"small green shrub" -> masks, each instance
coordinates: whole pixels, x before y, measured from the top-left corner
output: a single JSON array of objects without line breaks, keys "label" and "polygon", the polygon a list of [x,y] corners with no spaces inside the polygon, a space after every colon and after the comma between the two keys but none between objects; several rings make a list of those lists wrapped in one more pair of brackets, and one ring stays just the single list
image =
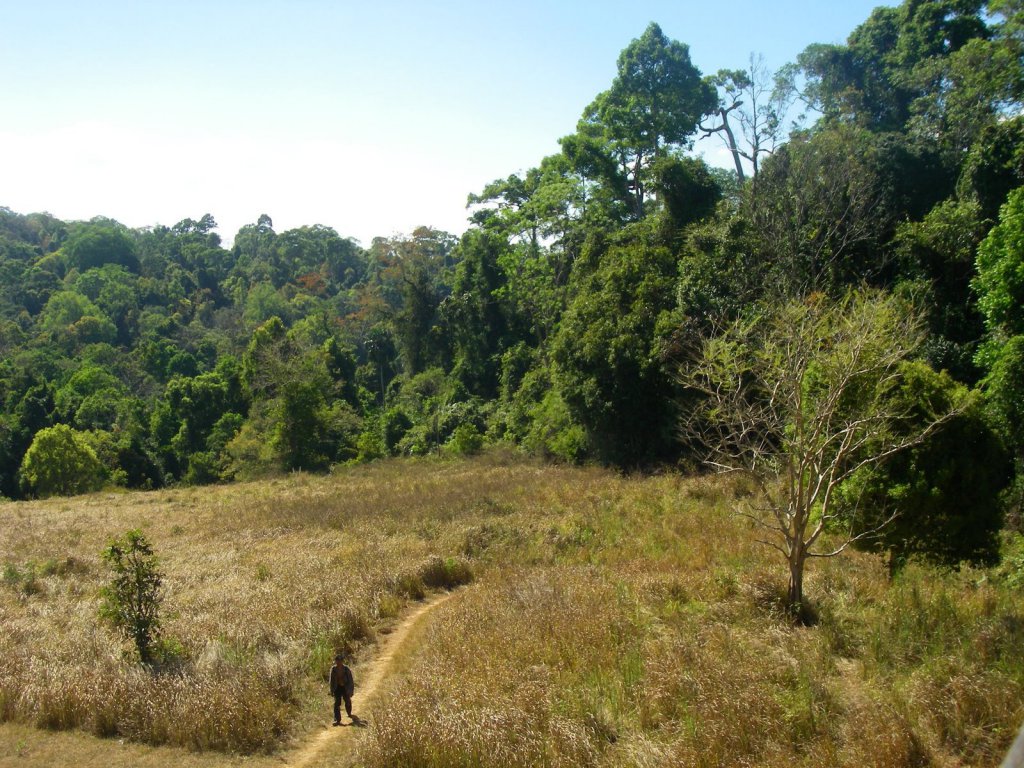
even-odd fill
[{"label": "small green shrub", "polygon": [[447,444],[448,449],[455,454],[461,456],[467,456],[474,455],[480,452],[484,444],[484,438],[473,424],[463,423],[456,427],[452,435]]},{"label": "small green shrub", "polygon": [[41,574],[35,562],[29,562],[22,569],[10,563],[4,565],[2,577],[3,583],[8,587],[26,597],[39,594],[43,591],[43,587],[38,578]]},{"label": "small green shrub", "polygon": [[111,540],[100,556],[113,570],[112,581],[102,592],[101,617],[110,622],[123,637],[134,642],[141,661],[146,665],[153,660],[153,644],[157,640],[160,629],[159,611],[162,601],[162,576],[158,568],[158,561],[149,543],[139,530],[130,530],[123,536]]}]

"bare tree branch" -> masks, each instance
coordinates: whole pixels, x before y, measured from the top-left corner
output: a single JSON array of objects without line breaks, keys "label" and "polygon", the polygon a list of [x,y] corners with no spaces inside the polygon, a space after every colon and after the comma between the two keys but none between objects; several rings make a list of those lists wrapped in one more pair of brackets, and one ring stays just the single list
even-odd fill
[{"label": "bare tree branch", "polygon": [[705,340],[694,362],[679,373],[682,382],[697,401],[679,424],[682,437],[705,448],[708,464],[720,472],[741,472],[755,481],[766,506],[736,511],[772,536],[761,542],[784,554],[790,566],[790,602],[802,601],[802,575],[806,559],[837,556],[855,542],[876,535],[893,520],[891,515],[868,530],[849,530],[835,546],[819,551],[816,546],[842,517],[834,507],[837,490],[859,470],[879,463],[927,439],[960,411],[955,405],[912,426],[905,405],[891,395],[898,387],[901,369],[922,338],[921,324],[896,298],[880,293],[864,291],[835,304],[819,297],[792,303],[765,314],[736,322]]}]

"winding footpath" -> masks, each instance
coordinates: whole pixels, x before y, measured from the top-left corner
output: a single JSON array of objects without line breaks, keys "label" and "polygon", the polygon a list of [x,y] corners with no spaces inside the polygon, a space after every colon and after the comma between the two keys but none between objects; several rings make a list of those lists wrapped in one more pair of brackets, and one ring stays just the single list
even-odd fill
[{"label": "winding footpath", "polygon": [[[376,655],[368,664],[362,665],[356,670],[357,688],[353,703],[356,715],[369,710],[369,706],[377,695],[377,690],[390,671],[395,655],[402,647],[411,632],[427,614],[450,598],[453,593],[447,592],[436,596],[419,605],[386,635],[380,644]],[[285,764],[291,768],[306,768],[314,763],[328,747],[337,747],[351,740],[360,728],[354,727],[357,723],[347,724],[342,727],[328,727],[314,737],[288,759]],[[360,720],[357,724],[365,724],[366,720]]]}]

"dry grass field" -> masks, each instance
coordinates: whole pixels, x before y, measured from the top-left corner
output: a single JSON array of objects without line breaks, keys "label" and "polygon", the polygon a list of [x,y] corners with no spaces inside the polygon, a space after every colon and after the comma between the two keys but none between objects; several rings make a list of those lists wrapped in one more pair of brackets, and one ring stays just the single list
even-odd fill
[{"label": "dry grass field", "polygon": [[[330,717],[324,677],[336,648],[370,654],[374,638],[425,593],[461,585],[458,594],[439,607],[368,716],[373,725],[336,756],[339,765],[384,766],[996,766],[1024,716],[1024,597],[987,571],[948,573],[913,566],[891,585],[878,558],[856,553],[811,564],[805,588],[819,619],[813,627],[793,627],[779,606],[785,570],[732,511],[744,489],[718,480],[671,475],[630,477],[603,470],[540,466],[497,454],[467,461],[394,461],[340,471],[329,477],[296,475],[265,482],[0,505],[0,765],[35,767],[70,759],[83,766],[280,766]],[[140,527],[160,557],[165,580],[163,663],[157,673],[141,670],[97,615],[100,589],[108,577],[98,553],[110,537]]]}]

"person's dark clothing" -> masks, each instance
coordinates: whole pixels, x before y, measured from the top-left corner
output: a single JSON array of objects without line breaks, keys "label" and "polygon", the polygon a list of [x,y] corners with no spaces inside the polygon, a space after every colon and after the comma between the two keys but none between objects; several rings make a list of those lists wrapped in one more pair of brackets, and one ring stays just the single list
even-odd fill
[{"label": "person's dark clothing", "polygon": [[331,667],[330,680],[330,689],[334,699],[334,722],[339,723],[341,718],[340,711],[341,704],[344,700],[346,713],[351,719],[352,715],[352,706],[351,699],[354,692],[354,680],[351,670],[347,665],[342,664]]}]

